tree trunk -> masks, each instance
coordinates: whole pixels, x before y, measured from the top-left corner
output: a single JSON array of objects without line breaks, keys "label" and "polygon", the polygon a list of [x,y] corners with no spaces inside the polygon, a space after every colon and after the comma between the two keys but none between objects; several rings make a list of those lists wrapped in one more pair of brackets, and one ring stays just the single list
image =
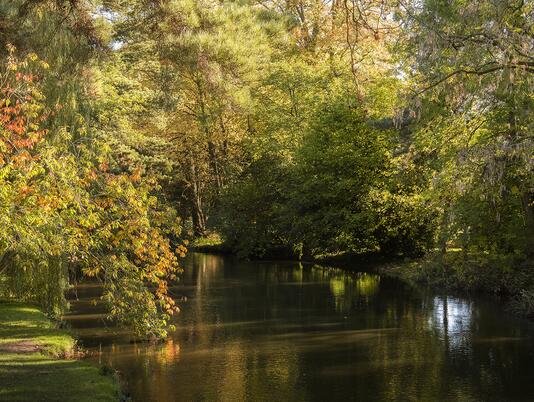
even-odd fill
[{"label": "tree trunk", "polygon": [[216,189],[218,193],[222,189],[223,183],[217,156],[216,147],[212,141],[208,141],[208,151],[210,166],[212,170],[215,179],[216,185]]},{"label": "tree trunk", "polygon": [[[534,193],[532,189],[522,188],[521,191],[521,205],[525,224],[526,246],[525,254],[528,256],[534,255]],[[516,144],[518,132],[517,129],[517,117],[515,111],[515,101],[509,113],[509,136],[512,144]],[[512,163],[518,158],[514,155],[512,159]]]},{"label": "tree trunk", "polygon": [[201,80],[197,79],[195,82],[197,86],[198,94],[198,104],[200,111],[198,122],[201,128],[204,133],[208,151],[208,161],[216,182],[216,190],[218,194],[222,187],[222,181],[217,154],[216,145],[211,137],[211,133],[209,119],[203,86]]},{"label": "tree trunk", "polygon": [[194,158],[190,157],[189,160],[189,174],[190,194],[191,216],[193,224],[194,236],[203,236],[206,232],[206,217],[204,212],[200,188],[200,185],[197,179],[198,178],[197,169]]},{"label": "tree trunk", "polygon": [[526,248],[526,256],[534,256],[534,192],[524,191],[521,197],[522,207],[525,220],[527,241]]},{"label": "tree trunk", "polygon": [[303,243],[301,252],[300,261],[308,262],[312,262],[314,259],[314,257],[311,248],[310,248],[304,243]]}]

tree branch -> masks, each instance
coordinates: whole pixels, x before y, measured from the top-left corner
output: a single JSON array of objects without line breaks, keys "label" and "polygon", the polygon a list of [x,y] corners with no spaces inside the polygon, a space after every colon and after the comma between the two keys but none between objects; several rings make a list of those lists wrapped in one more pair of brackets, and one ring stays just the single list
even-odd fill
[{"label": "tree branch", "polygon": [[[502,64],[498,64],[488,68],[482,69],[483,68],[475,69],[468,69],[464,68],[458,69],[450,73],[424,88],[416,92],[416,95],[419,95],[437,86],[455,76],[461,74],[482,76],[493,72],[502,70],[506,68],[515,69],[522,69],[530,73],[534,73],[534,62],[513,62],[515,63],[500,65]],[[487,64],[493,64],[492,62]]]}]

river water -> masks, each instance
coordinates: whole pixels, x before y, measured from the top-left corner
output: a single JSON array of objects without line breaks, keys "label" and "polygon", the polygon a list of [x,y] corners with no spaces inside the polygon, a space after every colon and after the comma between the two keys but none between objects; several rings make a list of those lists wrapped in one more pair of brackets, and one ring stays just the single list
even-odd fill
[{"label": "river water", "polygon": [[534,401],[534,328],[531,323],[514,318],[495,303],[484,299],[455,297],[412,287],[400,281],[370,273],[351,273],[337,269],[278,262],[243,262],[227,257],[194,253],[187,258],[181,283],[171,289],[183,311],[174,319],[178,330],[162,344],[132,343],[129,333],[105,325],[99,306],[91,303],[99,289],[90,285],[79,286],[68,320],[86,348],[91,352],[89,359],[95,363],[108,365],[120,371],[126,380],[134,401],[281,401]]}]

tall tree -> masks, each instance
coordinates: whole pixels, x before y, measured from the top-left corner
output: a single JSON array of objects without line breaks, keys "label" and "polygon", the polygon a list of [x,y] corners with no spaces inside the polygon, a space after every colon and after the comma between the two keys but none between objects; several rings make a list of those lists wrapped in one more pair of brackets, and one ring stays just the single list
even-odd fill
[{"label": "tall tree", "polygon": [[421,157],[431,162],[435,170],[432,191],[444,212],[442,239],[459,240],[465,249],[469,248],[501,250],[507,253],[531,253],[534,229],[533,211],[534,193],[532,156],[533,149],[532,89],[534,82],[533,58],[534,42],[531,32],[533,20],[533,3],[528,1],[506,2],[481,1],[476,3],[425,1],[421,3],[401,2],[400,14],[404,22],[405,46],[410,56],[405,61],[413,75],[412,79],[419,84],[414,93],[422,119],[417,137]]}]

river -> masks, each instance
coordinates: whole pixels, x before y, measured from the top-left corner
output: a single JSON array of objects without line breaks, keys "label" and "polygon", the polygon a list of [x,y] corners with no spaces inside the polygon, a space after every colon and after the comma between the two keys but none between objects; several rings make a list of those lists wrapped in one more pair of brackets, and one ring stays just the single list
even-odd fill
[{"label": "river", "polygon": [[193,253],[187,258],[180,284],[171,288],[182,310],[175,318],[176,331],[163,344],[133,343],[128,333],[106,325],[99,305],[91,303],[99,289],[90,285],[80,285],[67,320],[90,353],[89,360],[118,369],[126,379],[134,401],[281,401],[534,401],[534,325],[513,317],[495,302],[482,298],[461,298],[412,287],[401,281],[371,273],[353,272],[289,262],[243,262],[230,257]]}]

